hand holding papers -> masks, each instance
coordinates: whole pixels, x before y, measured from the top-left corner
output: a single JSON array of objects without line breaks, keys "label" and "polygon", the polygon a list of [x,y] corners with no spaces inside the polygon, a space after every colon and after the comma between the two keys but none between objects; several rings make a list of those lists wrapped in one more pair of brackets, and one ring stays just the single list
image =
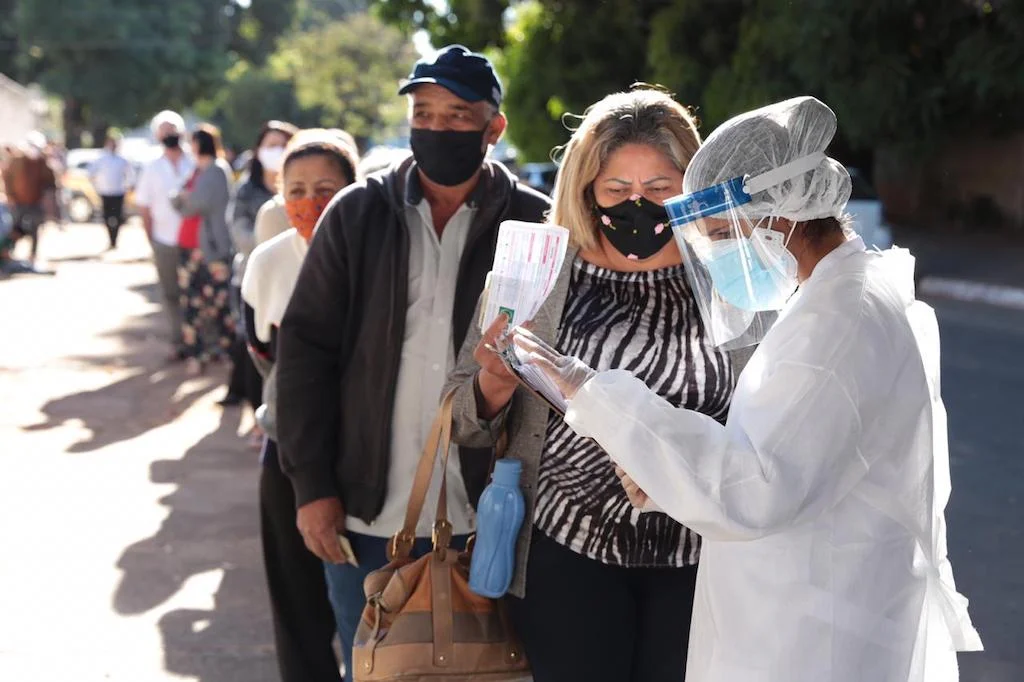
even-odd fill
[{"label": "hand holding papers", "polygon": [[528,330],[517,326],[499,341],[498,352],[509,371],[527,388],[559,413],[564,415],[569,401],[589,378],[595,374],[594,370],[575,357],[562,355]]},{"label": "hand holding papers", "polygon": [[505,221],[500,225],[493,266],[487,281],[487,296],[481,311],[480,327],[483,331],[503,312],[509,319],[510,326],[531,321],[553,289],[564,260],[568,245],[569,232],[564,228],[553,225],[515,221]]}]

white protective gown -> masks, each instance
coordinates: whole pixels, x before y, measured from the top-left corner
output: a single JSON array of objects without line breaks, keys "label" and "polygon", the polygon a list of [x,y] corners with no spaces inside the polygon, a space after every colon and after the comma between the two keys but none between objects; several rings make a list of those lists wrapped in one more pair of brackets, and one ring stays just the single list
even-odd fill
[{"label": "white protective gown", "polygon": [[956,592],[946,550],[944,511],[950,492],[945,411],[939,395],[939,348],[937,322],[931,308],[913,299],[913,259],[906,251],[868,252],[856,237],[824,258],[781,314],[740,377],[726,427],[698,413],[674,408],[625,371],[604,372],[591,379],[572,401],[566,420],[579,434],[595,438],[663,511],[704,536],[689,648],[687,682],[945,682],[958,680],[956,650],[979,650],[982,644],[967,615],[967,601]]}]

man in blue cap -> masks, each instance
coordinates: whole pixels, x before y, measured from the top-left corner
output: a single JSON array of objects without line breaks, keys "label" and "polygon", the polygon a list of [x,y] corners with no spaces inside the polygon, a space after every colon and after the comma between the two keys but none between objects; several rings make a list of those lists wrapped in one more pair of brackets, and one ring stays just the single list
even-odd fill
[{"label": "man in blue cap", "polygon": [[[387,543],[401,528],[415,472],[448,372],[474,318],[475,306],[492,263],[499,225],[504,219],[542,221],[550,205],[546,197],[522,185],[500,164],[486,159],[487,149],[499,141],[507,125],[500,108],[503,88],[489,60],[457,44],[419,62],[398,93],[409,96],[412,157],[343,190],[323,214],[280,329],[277,371],[277,418],[281,463],[294,488],[298,527],[307,548],[325,561],[329,592],[346,658],[350,663],[353,639],[364,603],[363,580],[369,571],[384,566]],[[474,506],[485,483],[491,454],[463,450],[448,469],[448,509],[455,536],[465,536],[473,529]],[[414,557],[429,550],[434,506],[429,503],[417,530]],[[427,499],[436,500],[438,481],[434,481]],[[339,534],[352,546],[347,557]]]}]

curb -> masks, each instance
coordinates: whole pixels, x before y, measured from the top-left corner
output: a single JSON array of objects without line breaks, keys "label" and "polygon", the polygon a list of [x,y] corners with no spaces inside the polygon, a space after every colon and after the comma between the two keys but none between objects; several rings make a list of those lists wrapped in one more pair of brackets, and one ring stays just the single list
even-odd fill
[{"label": "curb", "polygon": [[1024,310],[1024,289],[1002,285],[988,284],[966,280],[930,276],[922,278],[918,286],[918,293],[924,295],[945,298],[965,302],[977,302],[993,306],[1020,310]]}]

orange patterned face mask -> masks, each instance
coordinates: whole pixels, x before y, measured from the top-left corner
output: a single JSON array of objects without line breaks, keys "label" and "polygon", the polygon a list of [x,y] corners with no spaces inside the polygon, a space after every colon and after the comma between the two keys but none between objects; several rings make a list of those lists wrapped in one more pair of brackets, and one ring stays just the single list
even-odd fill
[{"label": "orange patterned face mask", "polygon": [[315,227],[321,215],[332,197],[319,196],[285,200],[285,207],[289,222],[304,240],[308,242],[312,239]]}]

